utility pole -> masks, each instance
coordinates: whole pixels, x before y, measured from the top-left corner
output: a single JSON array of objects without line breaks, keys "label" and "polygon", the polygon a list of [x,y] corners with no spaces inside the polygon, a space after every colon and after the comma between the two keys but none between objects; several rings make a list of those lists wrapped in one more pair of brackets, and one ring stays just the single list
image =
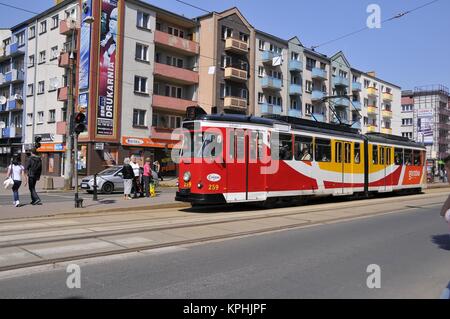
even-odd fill
[{"label": "utility pole", "polygon": [[74,29],[71,38],[69,49],[69,74],[67,79],[68,83],[68,101],[67,105],[66,128],[66,140],[65,163],[64,186],[64,190],[71,190],[72,188],[73,167],[72,148],[72,118],[74,113],[73,92],[73,87],[74,85],[73,80],[74,60],[74,56],[73,52],[75,48],[74,45],[74,41],[76,29]]}]

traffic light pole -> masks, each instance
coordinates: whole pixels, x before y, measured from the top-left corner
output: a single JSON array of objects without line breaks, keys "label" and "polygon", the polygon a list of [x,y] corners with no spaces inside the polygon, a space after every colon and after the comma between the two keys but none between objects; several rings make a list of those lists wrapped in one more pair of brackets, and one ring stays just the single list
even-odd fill
[{"label": "traffic light pole", "polygon": [[73,136],[74,140],[74,161],[75,165],[74,169],[75,185],[75,199],[74,197],[75,204],[75,208],[81,208],[83,200],[79,198],[78,176],[78,134],[74,132]]}]

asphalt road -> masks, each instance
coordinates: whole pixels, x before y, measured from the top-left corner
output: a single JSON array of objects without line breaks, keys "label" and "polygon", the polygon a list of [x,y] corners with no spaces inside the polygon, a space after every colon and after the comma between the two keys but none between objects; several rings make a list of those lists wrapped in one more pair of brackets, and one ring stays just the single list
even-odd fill
[{"label": "asphalt road", "polygon": [[[0,298],[240,298],[438,298],[450,281],[450,241],[449,228],[438,216],[438,207],[422,209],[418,207],[408,212],[391,214],[344,222],[242,238],[175,249],[164,249],[158,252],[145,253],[138,257],[120,258],[81,265],[81,289],[68,289],[66,285],[67,273],[62,269],[25,275],[7,279],[0,279]],[[367,268],[369,264],[378,264],[381,270],[381,288],[369,289],[366,283],[368,275]]]}]

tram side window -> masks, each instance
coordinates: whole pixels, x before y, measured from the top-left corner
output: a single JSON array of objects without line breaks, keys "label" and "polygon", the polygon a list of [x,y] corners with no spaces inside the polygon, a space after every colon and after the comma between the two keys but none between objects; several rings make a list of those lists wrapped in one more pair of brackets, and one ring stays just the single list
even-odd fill
[{"label": "tram side window", "polygon": [[336,142],[335,145],[335,162],[337,163],[341,163],[343,162],[342,157],[342,142]]},{"label": "tram side window", "polygon": [[345,163],[351,163],[351,145],[353,145],[349,143],[345,143],[345,148],[344,146],[345,153],[345,157],[344,159]]},{"label": "tram side window", "polygon": [[236,158],[239,160],[244,160],[245,158],[245,135],[244,131],[236,131],[235,141],[236,143]]},{"label": "tram side window", "polygon": [[264,159],[264,151],[263,132],[258,132],[257,141],[257,145],[258,157],[260,160]]},{"label": "tram side window", "polygon": [[421,166],[421,156],[420,151],[416,150],[414,150],[413,153],[413,160],[414,166]]},{"label": "tram side window", "polygon": [[295,136],[294,151],[295,156],[295,160],[300,161],[311,161],[313,160],[312,153],[312,137],[299,136]]},{"label": "tram side window", "polygon": [[385,154],[386,148],[384,147],[380,147],[380,164],[383,165],[385,164]]},{"label": "tram side window", "polygon": [[222,154],[222,138],[221,134],[205,132],[203,138],[203,146],[202,144],[203,156],[205,158],[210,158],[214,157],[219,156]]},{"label": "tram side window", "polygon": [[395,165],[403,165],[404,161],[403,156],[403,149],[397,148],[396,147],[394,151],[395,157]]},{"label": "tram side window", "polygon": [[376,165],[378,164],[378,145],[372,145],[372,163]]},{"label": "tram side window", "polygon": [[405,149],[404,152],[404,161],[405,165],[410,166],[412,165],[412,150],[408,149]]},{"label": "tram side window", "polygon": [[[271,145],[272,152],[272,158],[282,160],[292,160],[293,156],[292,147],[292,135],[288,134],[279,134],[277,142],[275,138],[272,138]],[[279,157],[275,158],[273,156],[277,156]]]},{"label": "tram side window", "polygon": [[391,152],[392,152],[391,148],[386,148],[386,165],[391,165]]},{"label": "tram side window", "polygon": [[355,143],[354,146],[354,160],[355,164],[360,164],[361,148],[361,144],[359,143]]},{"label": "tram side window", "polygon": [[250,134],[249,139],[250,143],[249,148],[249,156],[251,160],[256,160],[257,156],[257,144],[258,132],[256,131],[251,131]]},{"label": "tram side window", "polygon": [[318,162],[330,162],[331,160],[331,142],[330,140],[320,139],[316,139],[315,144],[315,160]]}]

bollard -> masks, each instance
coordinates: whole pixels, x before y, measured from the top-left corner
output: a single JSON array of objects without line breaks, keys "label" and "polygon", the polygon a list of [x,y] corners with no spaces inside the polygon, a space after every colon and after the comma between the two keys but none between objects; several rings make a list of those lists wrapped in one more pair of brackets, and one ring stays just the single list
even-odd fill
[{"label": "bollard", "polygon": [[94,187],[93,196],[93,201],[98,201],[98,197],[97,188],[98,188],[97,183],[97,174],[94,174],[94,180],[93,189]]}]

